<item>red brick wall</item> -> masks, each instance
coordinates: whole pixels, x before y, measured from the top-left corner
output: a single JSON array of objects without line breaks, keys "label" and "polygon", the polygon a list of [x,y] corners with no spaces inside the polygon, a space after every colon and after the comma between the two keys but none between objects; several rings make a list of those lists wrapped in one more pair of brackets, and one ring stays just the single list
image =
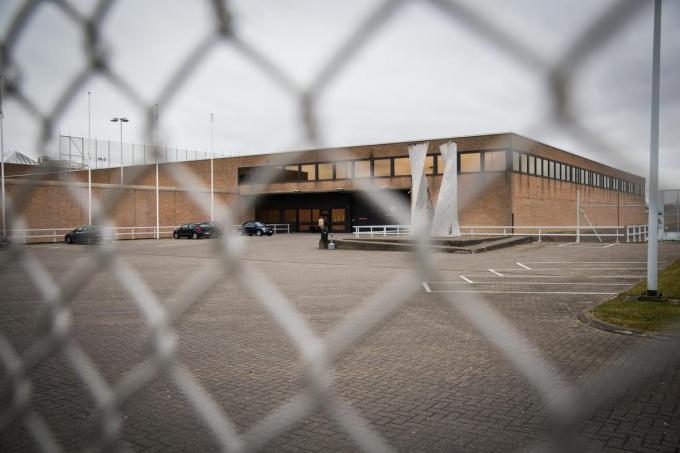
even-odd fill
[{"label": "red brick wall", "polygon": [[[604,205],[645,205],[644,196],[571,183],[517,173],[512,173],[512,211],[514,215],[514,224],[518,226],[571,226],[576,225],[576,191],[580,190],[580,202],[582,206],[595,204]],[[645,206],[635,207],[592,207],[584,206],[585,213],[594,225],[623,225],[644,224],[646,220]],[[581,225],[587,225],[585,218],[581,216]]]}]

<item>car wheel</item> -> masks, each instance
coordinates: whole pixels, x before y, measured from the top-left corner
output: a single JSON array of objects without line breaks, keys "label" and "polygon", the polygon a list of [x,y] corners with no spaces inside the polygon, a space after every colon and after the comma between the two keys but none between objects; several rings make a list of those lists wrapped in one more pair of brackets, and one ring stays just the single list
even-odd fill
[{"label": "car wheel", "polygon": [[180,237],[178,233],[176,232],[173,233],[173,238],[175,239],[179,239]]},{"label": "car wheel", "polygon": [[256,232],[257,237],[258,236],[262,236],[262,231],[258,230]]},{"label": "car wheel", "polygon": [[66,237],[65,242],[68,244],[72,244],[72,240],[71,237]]},{"label": "car wheel", "polygon": [[197,240],[199,238],[198,233],[194,232],[192,235],[192,239]]}]

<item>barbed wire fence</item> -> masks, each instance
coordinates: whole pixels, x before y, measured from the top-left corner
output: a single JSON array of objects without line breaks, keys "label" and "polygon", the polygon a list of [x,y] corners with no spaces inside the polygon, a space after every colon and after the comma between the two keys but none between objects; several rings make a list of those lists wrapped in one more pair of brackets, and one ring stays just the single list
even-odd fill
[{"label": "barbed wire fence", "polygon": [[[0,257],[0,273],[19,266],[39,292],[45,312],[37,340],[19,353],[4,332],[0,332],[0,402],[0,432],[17,423],[23,424],[43,451],[58,451],[62,448],[45,419],[33,406],[32,372],[54,354],[62,353],[95,403],[98,427],[87,450],[108,450],[122,447],[122,405],[160,376],[169,377],[226,452],[256,451],[306,418],[322,409],[337,423],[359,449],[366,451],[391,451],[390,442],[333,389],[333,365],[353,345],[376,330],[410,302],[432,271],[431,254],[425,237],[426,225],[414,225],[416,267],[413,271],[399,274],[369,297],[356,312],[341,321],[325,336],[317,335],[291,301],[260,270],[240,260],[244,244],[230,234],[212,244],[221,266],[206,265],[178,287],[166,303],[111,244],[101,244],[80,259],[59,283],[27,247],[12,243]],[[177,63],[171,77],[151,102],[146,103],[130,82],[108,64],[108,50],[99,33],[116,1],[100,0],[91,16],[85,16],[67,0],[27,0],[18,8],[0,45],[0,71],[4,76],[6,96],[16,101],[42,128],[36,144],[42,153],[54,132],[54,125],[92,76],[102,76],[146,115],[146,134],[156,160],[163,160],[154,105],[168,103],[217,47],[225,42],[272,79],[298,103],[305,139],[313,145],[321,140],[316,105],[318,98],[364,45],[370,42],[409,2],[425,1],[449,17],[453,26],[460,24],[513,58],[518,64],[543,71],[555,112],[551,120],[601,151],[616,154],[615,148],[581,121],[571,100],[577,69],[588,58],[614,37],[649,4],[634,0],[616,2],[578,39],[556,64],[546,61],[527,44],[462,3],[454,0],[384,0],[362,21],[307,86],[298,86],[286,72],[235,31],[236,18],[225,1],[210,1],[215,21],[189,53]],[[231,419],[177,355],[177,324],[201,304],[201,295],[226,276],[236,279],[279,325],[303,359],[306,384],[303,389],[242,433]],[[523,334],[479,296],[441,295],[442,310],[453,310],[480,331],[545,403],[553,428],[548,444],[536,444],[536,449],[548,448],[558,451],[577,451],[576,427],[600,407],[679,360],[680,351],[674,343],[651,340],[639,343],[626,359],[613,363],[577,384],[566,381],[557,369]],[[145,359],[111,385],[72,334],[72,300],[96,272],[105,269],[121,282],[150,329]],[[59,9],[84,36],[86,63],[47,112],[41,111],[22,84],[15,52],[16,44],[33,16],[48,3]],[[7,201],[7,222],[16,230],[25,226],[19,207],[30,197],[37,182],[19,187]],[[125,191],[123,187],[112,189],[106,197],[93,200],[93,219],[96,224],[111,225],[110,213]],[[365,185],[363,195],[376,205],[400,205],[405,202],[385,191],[374,191]],[[185,166],[169,166],[173,180],[200,188],[205,184]],[[227,205],[217,205],[215,219],[230,226],[236,214]],[[189,194],[204,213],[210,213],[210,201],[198,191]],[[132,167],[127,174],[133,185],[149,169]],[[635,373],[628,366],[631,356],[639,365]],[[84,202],[73,187],[73,200]],[[285,157],[293,164],[297,156],[291,153]],[[253,204],[258,197],[250,197],[245,203]],[[401,224],[410,223],[410,219],[398,219]]]}]

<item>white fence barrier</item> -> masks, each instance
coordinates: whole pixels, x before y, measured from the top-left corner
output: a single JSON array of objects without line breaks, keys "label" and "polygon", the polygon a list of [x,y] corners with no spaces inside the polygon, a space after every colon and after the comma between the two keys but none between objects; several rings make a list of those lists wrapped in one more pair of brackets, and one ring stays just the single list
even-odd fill
[{"label": "white fence barrier", "polygon": [[[142,239],[167,238],[172,237],[174,229],[178,226],[162,226],[158,227],[158,232],[156,226],[131,226],[129,227],[120,227],[102,228],[104,236],[115,240],[130,239]],[[77,227],[69,227],[67,228],[20,229],[8,230],[7,235],[12,241],[20,243],[38,243],[53,242],[51,243],[63,242],[66,234],[74,230]],[[290,233],[290,224],[267,224],[275,233]],[[242,225],[232,225],[232,232],[236,232]]]},{"label": "white fence barrier", "polygon": [[634,225],[626,227],[626,242],[642,242],[647,240],[648,236],[648,224],[642,225]]},{"label": "white fence barrier", "polygon": [[[598,241],[602,242],[604,238],[613,238],[616,242],[625,237],[626,242],[633,242],[647,239],[646,225],[620,226],[594,225],[596,226],[460,226],[461,236],[524,236],[537,237],[539,242],[545,237],[576,237],[578,242],[583,237],[595,237]],[[363,225],[354,227],[354,236],[382,237],[408,235],[411,230],[410,225]]]}]

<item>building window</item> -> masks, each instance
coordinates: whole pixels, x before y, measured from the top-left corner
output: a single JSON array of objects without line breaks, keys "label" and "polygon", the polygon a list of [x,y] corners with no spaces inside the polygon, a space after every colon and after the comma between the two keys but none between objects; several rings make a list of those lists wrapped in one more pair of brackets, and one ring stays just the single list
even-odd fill
[{"label": "building window", "polygon": [[302,164],[301,166],[300,177],[301,181],[312,181],[316,180],[316,164]]},{"label": "building window", "polygon": [[549,161],[543,159],[543,175],[544,177],[548,177],[548,172],[549,172],[548,168],[549,166]]},{"label": "building window", "polygon": [[506,151],[494,151],[492,152],[484,152],[484,171],[488,172],[497,171],[506,171]]},{"label": "building window", "polygon": [[388,159],[376,159],[373,161],[374,165],[374,177],[387,177],[391,176],[391,159],[387,158]]},{"label": "building window", "polygon": [[523,173],[527,173],[528,171],[528,160],[527,155],[523,154],[521,154],[521,172]]},{"label": "building window", "polygon": [[542,164],[543,160],[541,158],[537,157],[536,160],[536,175],[538,176],[542,176]]},{"label": "building window", "polygon": [[343,162],[335,162],[335,179],[346,179],[351,178],[351,162],[347,161]]},{"label": "building window", "polygon": [[553,179],[555,179],[555,162],[551,161],[549,163],[549,177]]},{"label": "building window", "polygon": [[528,162],[529,166],[528,173],[532,175],[536,174],[535,173],[535,157],[533,156],[528,156]]},{"label": "building window", "polygon": [[481,154],[478,152],[475,153],[466,153],[460,154],[461,173],[481,172]]},{"label": "building window", "polygon": [[371,177],[371,164],[370,160],[363,160],[359,161],[354,161],[354,176],[357,178],[367,178]]},{"label": "building window", "polygon": [[512,167],[513,171],[518,172],[520,171],[520,157],[518,152],[513,151],[512,156]]},{"label": "building window", "polygon": [[406,176],[411,175],[411,170],[409,158],[403,157],[405,158],[394,158],[394,176]]},{"label": "building window", "polygon": [[425,166],[425,174],[428,175],[434,175],[435,173],[435,160],[433,155],[428,155],[427,157],[426,155]]},{"label": "building window", "polygon": [[284,167],[284,181],[287,182],[298,182],[299,178],[299,169],[298,165],[291,165]]},{"label": "building window", "polygon": [[267,177],[268,175],[268,180],[272,183],[282,183],[284,182],[284,178],[283,167],[275,166],[277,167],[269,167]]},{"label": "building window", "polygon": [[322,163],[318,164],[318,179],[321,180],[329,180],[333,179],[333,164],[331,163]]}]

